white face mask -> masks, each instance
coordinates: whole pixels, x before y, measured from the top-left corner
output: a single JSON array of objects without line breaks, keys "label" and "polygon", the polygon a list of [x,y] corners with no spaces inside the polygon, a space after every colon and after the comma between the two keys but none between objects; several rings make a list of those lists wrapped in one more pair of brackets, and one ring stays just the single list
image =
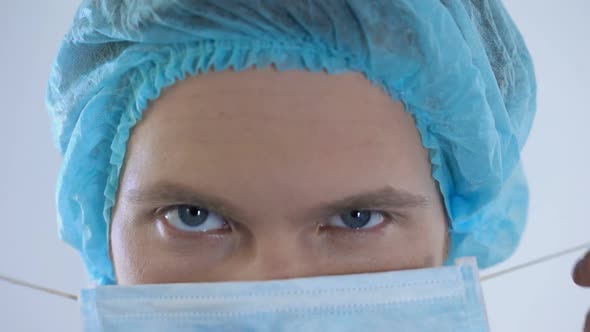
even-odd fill
[{"label": "white face mask", "polygon": [[111,332],[154,331],[178,332],[183,331],[412,331],[462,332],[489,331],[477,266],[474,259],[459,259],[455,266],[413,270],[346,275],[310,277],[284,280],[142,285],[134,286],[103,286],[82,291],[81,300],[85,331],[107,331]]}]

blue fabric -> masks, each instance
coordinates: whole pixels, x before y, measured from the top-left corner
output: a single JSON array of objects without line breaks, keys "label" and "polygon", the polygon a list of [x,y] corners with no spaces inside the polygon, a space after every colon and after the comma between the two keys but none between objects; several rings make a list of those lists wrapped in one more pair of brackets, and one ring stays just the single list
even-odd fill
[{"label": "blue fabric", "polygon": [[86,332],[109,332],[158,331],[176,332],[203,331],[297,331],[327,331],[483,332],[489,329],[475,260],[467,260],[455,266],[403,271],[301,278],[284,280],[146,285],[134,286],[102,286],[81,291],[81,301],[84,327]]},{"label": "blue fabric", "polygon": [[452,225],[451,258],[475,255],[483,268],[507,259],[516,248],[525,224],[528,205],[528,188],[520,163],[520,152],[529,133],[536,108],[536,85],[532,61],[521,35],[499,0],[390,0],[386,1],[342,0],[275,1],[271,0],[149,0],[88,0],[82,2],[58,54],[48,83],[47,104],[52,117],[56,144],[65,157],[58,182],[57,199],[61,237],[80,251],[90,276],[101,284],[115,283],[115,279],[108,249],[110,219],[130,131],[141,118],[149,100],[157,99],[161,90],[179,80],[214,68],[217,72],[232,66],[236,71],[275,64],[279,70],[294,69],[317,71],[325,69],[331,74],[348,71],[362,72],[372,82],[402,102],[415,119],[424,146],[429,149],[434,178],[438,181]]}]

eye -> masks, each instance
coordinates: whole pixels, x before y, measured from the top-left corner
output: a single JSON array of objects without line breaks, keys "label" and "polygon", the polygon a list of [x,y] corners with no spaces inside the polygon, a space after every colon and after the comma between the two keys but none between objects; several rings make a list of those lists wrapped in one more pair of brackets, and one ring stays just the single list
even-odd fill
[{"label": "eye", "polygon": [[226,229],[228,226],[227,222],[220,216],[201,207],[188,205],[180,205],[170,208],[164,215],[164,217],[171,226],[183,231],[194,232],[201,232],[216,231]]},{"label": "eye", "polygon": [[383,222],[385,218],[384,214],[375,211],[367,210],[351,210],[346,213],[340,214],[331,218],[328,224],[330,226],[345,228],[358,229],[368,229],[377,226]]}]

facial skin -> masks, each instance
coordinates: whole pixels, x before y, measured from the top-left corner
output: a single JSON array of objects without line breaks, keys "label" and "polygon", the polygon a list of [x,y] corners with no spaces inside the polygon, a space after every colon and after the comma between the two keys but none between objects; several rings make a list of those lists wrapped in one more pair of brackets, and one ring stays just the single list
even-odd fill
[{"label": "facial skin", "polygon": [[[388,94],[358,73],[330,75],[324,72],[291,71],[279,72],[272,67],[238,72],[229,70],[190,77],[173,85],[149,106],[130,137],[111,225],[111,252],[119,285],[135,284],[276,279],[421,268],[441,265],[446,257],[447,230],[444,206],[431,170],[428,152],[423,146],[413,119],[399,102],[394,102]],[[373,196],[355,200],[348,198],[369,193]]]}]

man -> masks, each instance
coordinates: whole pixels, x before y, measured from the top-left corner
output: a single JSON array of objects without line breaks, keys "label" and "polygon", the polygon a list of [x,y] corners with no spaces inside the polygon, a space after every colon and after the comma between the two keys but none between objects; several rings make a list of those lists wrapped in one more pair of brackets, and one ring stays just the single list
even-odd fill
[{"label": "man", "polygon": [[[62,237],[80,251],[92,279],[102,285],[118,284],[110,290],[127,294],[124,285],[262,281],[400,271],[426,271],[429,281],[421,286],[444,284],[454,272],[440,267],[462,256],[475,256],[482,268],[505,260],[516,248],[526,220],[528,191],[519,156],[528,135],[536,107],[536,85],[532,61],[523,39],[499,1],[333,1],[122,1],[82,2],[71,31],[67,34],[50,79],[47,101],[53,115],[56,140],[65,157],[57,191]],[[474,305],[437,307],[448,316],[437,318],[418,309],[393,319],[407,319],[411,314],[415,325],[449,321],[448,330],[463,316],[461,326],[482,326],[480,312],[466,313],[482,306],[473,295]],[[461,278],[438,290],[462,289],[464,294],[477,294],[471,269],[459,267]],[[323,284],[317,279],[304,279],[315,285]]]}]

